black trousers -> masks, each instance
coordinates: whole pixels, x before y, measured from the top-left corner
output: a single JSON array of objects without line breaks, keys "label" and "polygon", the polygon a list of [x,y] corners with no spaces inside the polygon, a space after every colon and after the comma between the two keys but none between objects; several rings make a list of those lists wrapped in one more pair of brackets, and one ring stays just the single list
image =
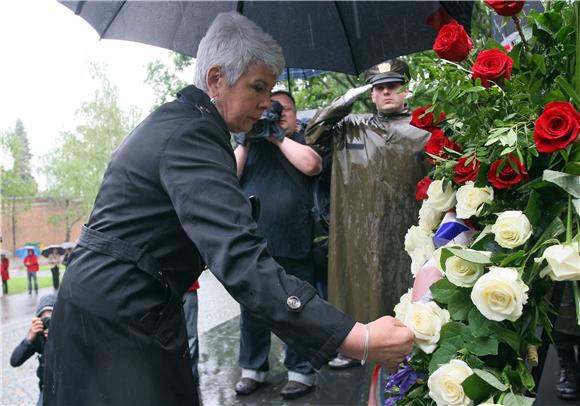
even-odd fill
[{"label": "black trousers", "polygon": [[53,283],[53,287],[55,290],[58,289],[60,281],[60,276],[59,267],[57,266],[55,266],[51,268],[52,278]]}]

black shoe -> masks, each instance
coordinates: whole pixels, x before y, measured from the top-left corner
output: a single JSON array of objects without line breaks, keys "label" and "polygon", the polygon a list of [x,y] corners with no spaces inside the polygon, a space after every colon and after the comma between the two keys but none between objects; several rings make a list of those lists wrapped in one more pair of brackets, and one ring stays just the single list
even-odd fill
[{"label": "black shoe", "polygon": [[235,386],[235,391],[237,395],[245,396],[250,394],[254,392],[258,389],[266,384],[266,382],[260,382],[250,378],[242,377],[239,382]]},{"label": "black shoe", "polygon": [[293,399],[301,397],[307,393],[312,390],[313,386],[309,386],[299,382],[295,381],[289,380],[285,386],[281,389],[280,394],[283,398],[288,399]]},{"label": "black shoe", "polygon": [[559,381],[556,385],[557,396],[562,399],[573,400],[580,398],[580,369],[575,360],[574,348],[557,348],[560,365]]}]

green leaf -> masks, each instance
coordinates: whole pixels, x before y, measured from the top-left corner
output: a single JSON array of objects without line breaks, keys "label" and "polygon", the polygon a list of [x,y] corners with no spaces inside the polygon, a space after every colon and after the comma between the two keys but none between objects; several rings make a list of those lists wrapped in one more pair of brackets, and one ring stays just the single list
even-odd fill
[{"label": "green leaf", "polygon": [[436,301],[440,303],[447,304],[454,296],[460,292],[460,288],[454,285],[445,278],[444,278],[431,285],[430,289],[433,297]]},{"label": "green leaf", "polygon": [[531,391],[533,390],[535,386],[535,382],[533,377],[527,368],[524,362],[520,359],[518,362],[516,371],[517,371],[523,384],[525,388]]},{"label": "green leaf", "polygon": [[500,391],[505,391],[509,388],[501,382],[495,375],[490,372],[480,369],[473,369],[474,374],[481,378],[484,381],[491,386]]},{"label": "green leaf", "polygon": [[543,180],[553,183],[563,189],[575,198],[580,198],[580,176],[571,175],[566,173],[549,170],[544,170],[543,175]]},{"label": "green leaf", "polygon": [[443,345],[439,347],[433,354],[430,362],[429,363],[429,374],[431,374],[437,370],[440,366],[447,363],[452,359],[453,359],[456,353],[456,349],[452,346]]},{"label": "green leaf", "polygon": [[514,393],[507,393],[503,400],[503,405],[506,406],[533,406],[535,399],[533,398],[512,394]]},{"label": "green leaf", "polygon": [[478,337],[466,343],[466,348],[472,353],[479,356],[492,355],[498,355],[498,342],[496,338],[492,337]]},{"label": "green leaf", "polygon": [[546,73],[546,68],[545,59],[543,55],[537,54],[533,54],[532,57],[532,61],[539,69],[541,73],[545,75]]},{"label": "green leaf", "polygon": [[490,398],[496,391],[494,387],[488,384],[480,377],[474,373],[466,378],[462,383],[462,385],[465,395],[474,401],[475,404],[478,404]]},{"label": "green leaf", "polygon": [[536,190],[531,190],[526,208],[525,208],[524,212],[526,216],[530,222],[534,227],[538,225],[541,215],[539,207],[539,194]]},{"label": "green leaf", "polygon": [[561,75],[555,79],[555,81],[566,94],[573,99],[576,106],[580,106],[580,96],[578,95],[574,89],[566,79]]},{"label": "green leaf", "polygon": [[[474,306],[469,296],[469,293],[465,294],[457,294],[450,299],[448,305],[448,310],[452,319],[460,321],[466,320],[469,313]],[[463,289],[466,291],[468,289]]]},{"label": "green leaf", "polygon": [[461,345],[456,348],[458,349],[462,347],[464,342],[463,338],[464,332],[468,330],[468,327],[462,323],[453,321],[451,321],[442,326],[440,334],[440,345],[446,345],[442,342],[451,339],[460,338]]},{"label": "green leaf", "polygon": [[513,331],[503,327],[499,324],[494,323],[489,327],[492,332],[496,334],[498,339],[503,342],[507,344],[517,353],[519,353],[520,343],[520,338],[517,333]]},{"label": "green leaf", "polygon": [[445,248],[441,251],[446,251],[446,250],[450,252],[454,255],[466,261],[479,264],[491,264],[491,260],[487,255],[471,250],[467,250],[460,248],[455,248],[449,247],[451,248]]},{"label": "green leaf", "polygon": [[470,312],[468,316],[468,323],[471,333],[473,337],[484,337],[489,335],[492,322],[483,316],[475,306]]}]

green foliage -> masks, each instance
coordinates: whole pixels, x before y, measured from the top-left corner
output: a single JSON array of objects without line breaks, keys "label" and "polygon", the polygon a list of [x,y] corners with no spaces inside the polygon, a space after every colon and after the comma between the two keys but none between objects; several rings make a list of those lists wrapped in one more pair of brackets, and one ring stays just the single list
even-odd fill
[{"label": "green foliage", "polygon": [[156,101],[153,108],[157,107],[162,104],[169,101],[175,97],[176,93],[188,84],[179,78],[178,73],[182,72],[193,63],[193,58],[176,52],[172,52],[172,66],[167,66],[158,60],[148,63],[147,68],[147,75],[145,82],[153,87],[154,92],[156,96]]},{"label": "green foliage", "polygon": [[35,180],[32,175],[30,166],[31,154],[29,150],[27,135],[22,121],[18,119],[14,128],[0,134],[0,148],[8,153],[11,159],[11,166],[7,168],[0,167],[0,171],[1,209],[3,214],[10,217],[11,231],[14,237],[12,250],[16,249],[15,243],[17,231],[17,215],[22,210],[27,210],[30,206],[32,200],[36,193],[38,188]]},{"label": "green foliage", "polygon": [[61,132],[59,146],[51,150],[43,157],[44,165],[44,172],[47,178],[47,188],[46,195],[61,204],[64,211],[63,221],[68,230],[72,224],[81,217],[88,215],[93,204],[107,164],[110,159],[112,153],[129,131],[136,125],[139,113],[136,109],[132,109],[128,112],[124,112],[119,105],[117,88],[107,78],[104,71],[96,65],[93,69],[93,77],[100,85],[92,100],[83,103],[77,114],[82,123],[76,127],[76,131]]}]

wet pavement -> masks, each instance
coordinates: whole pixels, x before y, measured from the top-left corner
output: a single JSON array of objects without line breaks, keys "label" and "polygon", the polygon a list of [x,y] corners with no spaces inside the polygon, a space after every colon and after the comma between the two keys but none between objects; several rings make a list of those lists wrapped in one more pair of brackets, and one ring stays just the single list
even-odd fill
[{"label": "wet pavement", "polygon": [[[286,372],[283,366],[283,343],[273,335],[270,363],[271,368],[268,380],[269,384],[248,397],[237,397],[233,389],[241,374],[237,364],[239,339],[239,308],[237,304],[209,272],[204,272],[200,278],[199,303],[200,362],[199,367],[203,406],[301,405],[342,406],[366,405],[370,378],[373,366],[369,365],[338,371],[324,367],[318,372],[316,388],[304,397],[294,400],[283,400],[278,393],[286,382]],[[41,289],[38,295],[19,294],[0,298],[1,346],[2,372],[0,378],[0,405],[35,405],[38,395],[38,382],[36,376],[37,361],[34,356],[17,369],[9,366],[9,358],[13,349],[25,337],[39,296],[53,292],[52,288]],[[535,406],[568,406],[580,404],[573,401],[560,401],[555,397],[553,388],[557,379],[558,367],[555,352],[551,347]]]}]

